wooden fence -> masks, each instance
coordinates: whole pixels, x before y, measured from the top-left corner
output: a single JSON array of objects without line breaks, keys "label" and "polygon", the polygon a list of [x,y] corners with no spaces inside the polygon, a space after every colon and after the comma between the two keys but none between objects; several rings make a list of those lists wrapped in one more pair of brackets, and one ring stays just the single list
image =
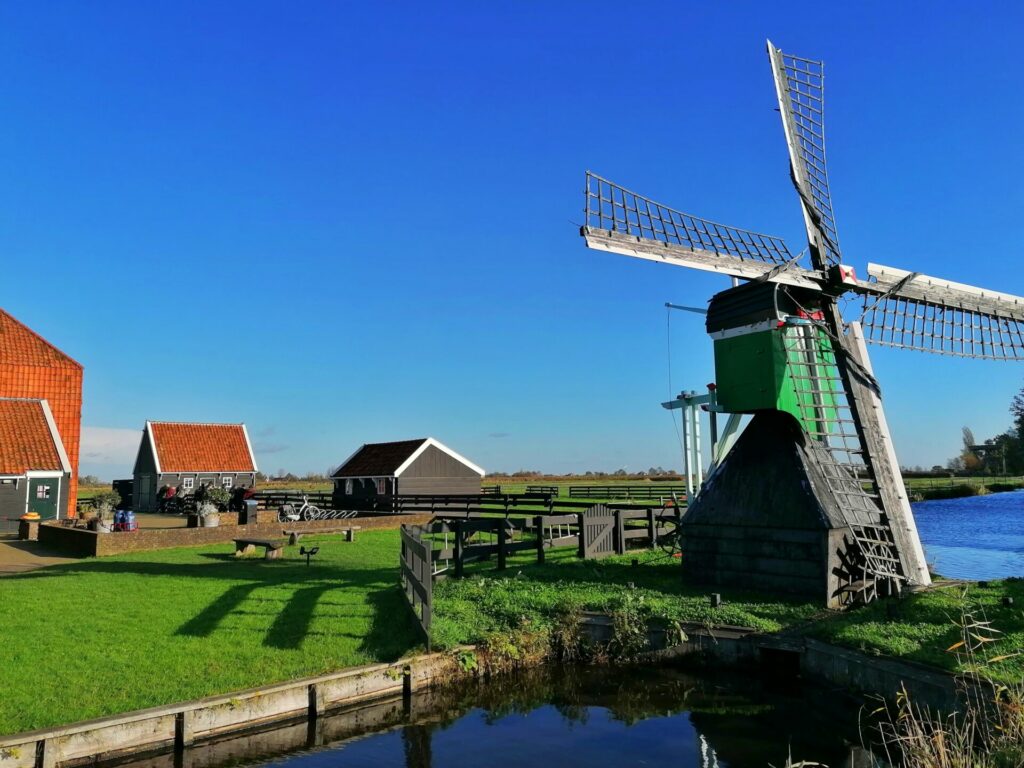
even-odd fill
[{"label": "wooden fence", "polygon": [[431,639],[430,631],[432,615],[434,574],[432,544],[425,536],[429,528],[421,526],[403,525],[400,530],[401,542],[400,575],[401,584],[409,605],[425,637],[427,649],[429,652]]},{"label": "wooden fence", "polygon": [[626,485],[606,484],[608,485],[568,485],[569,498],[645,500],[665,500],[672,499],[673,495],[681,501],[685,499],[686,493],[685,486],[681,485],[656,484]]},{"label": "wooden fence", "polygon": [[579,558],[592,559],[626,552],[631,541],[651,547],[656,546],[660,538],[677,527],[667,522],[664,516],[672,515],[677,525],[679,510],[671,508],[624,509],[596,503],[576,513],[502,516],[484,510],[440,514],[425,526],[401,526],[401,583],[411,609],[427,640],[428,646],[433,607],[433,582],[451,576],[461,579],[468,564],[495,559],[496,570],[504,570],[511,555],[522,552],[534,552],[538,564],[544,564],[548,550],[559,548],[574,548]]}]

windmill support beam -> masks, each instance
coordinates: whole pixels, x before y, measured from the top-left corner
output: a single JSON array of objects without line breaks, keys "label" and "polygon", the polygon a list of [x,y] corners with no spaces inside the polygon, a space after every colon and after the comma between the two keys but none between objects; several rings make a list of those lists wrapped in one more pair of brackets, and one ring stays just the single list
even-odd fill
[{"label": "windmill support beam", "polygon": [[[876,480],[894,539],[903,561],[904,574],[911,586],[925,587],[932,584],[924,553],[901,474],[893,443],[879,394],[872,388],[857,381],[855,376],[850,383],[857,390],[855,397],[860,407],[860,417],[864,426],[865,440],[876,476]],[[870,374],[874,376],[860,323],[849,323],[847,339],[850,354]]]},{"label": "windmill support beam", "polygon": [[[754,279],[762,276],[774,268],[775,264],[752,260],[746,260],[726,254],[718,255],[705,251],[697,251],[676,244],[643,238],[591,227],[583,227],[581,232],[589,248],[647,260],[702,270],[744,279]],[[793,267],[772,278],[774,282],[820,290],[821,284],[819,274]]]}]

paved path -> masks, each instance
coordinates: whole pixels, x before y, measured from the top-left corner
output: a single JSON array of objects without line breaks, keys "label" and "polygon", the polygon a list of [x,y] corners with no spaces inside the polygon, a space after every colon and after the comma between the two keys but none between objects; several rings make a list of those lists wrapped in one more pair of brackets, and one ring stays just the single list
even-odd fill
[{"label": "paved path", "polygon": [[51,565],[55,565],[73,562],[78,558],[61,556],[43,548],[36,542],[18,540],[14,535],[5,535],[0,535],[0,576],[23,572]]}]

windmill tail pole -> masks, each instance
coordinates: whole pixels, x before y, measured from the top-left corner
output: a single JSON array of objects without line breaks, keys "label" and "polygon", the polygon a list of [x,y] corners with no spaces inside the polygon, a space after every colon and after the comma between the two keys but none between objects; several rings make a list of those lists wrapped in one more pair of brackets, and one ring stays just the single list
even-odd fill
[{"label": "windmill tail pole", "polygon": [[[907,580],[910,585],[923,587],[931,585],[931,579],[920,539],[905,487],[899,480],[902,476],[879,394],[865,387],[868,401],[867,406],[873,411],[882,445],[874,460],[887,463],[889,476],[898,480],[898,505],[890,524],[895,540],[901,551]],[[869,374],[873,375],[860,322],[851,322],[849,326],[848,338],[852,353]]]}]

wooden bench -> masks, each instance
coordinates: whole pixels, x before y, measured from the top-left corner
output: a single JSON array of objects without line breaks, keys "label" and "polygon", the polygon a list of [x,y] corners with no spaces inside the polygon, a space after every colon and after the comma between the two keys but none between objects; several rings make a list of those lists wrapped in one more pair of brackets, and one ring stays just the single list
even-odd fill
[{"label": "wooden bench", "polygon": [[281,559],[285,542],[263,539],[242,539],[233,539],[236,546],[235,556],[240,557],[250,555],[255,553],[257,547],[263,547],[265,551],[265,560]]},{"label": "wooden bench", "polygon": [[301,530],[283,530],[283,534],[289,537],[289,545],[295,545],[302,536],[335,533],[343,533],[346,542],[350,542],[354,541],[355,535],[355,531],[360,530],[362,526],[334,526],[324,528]]}]

